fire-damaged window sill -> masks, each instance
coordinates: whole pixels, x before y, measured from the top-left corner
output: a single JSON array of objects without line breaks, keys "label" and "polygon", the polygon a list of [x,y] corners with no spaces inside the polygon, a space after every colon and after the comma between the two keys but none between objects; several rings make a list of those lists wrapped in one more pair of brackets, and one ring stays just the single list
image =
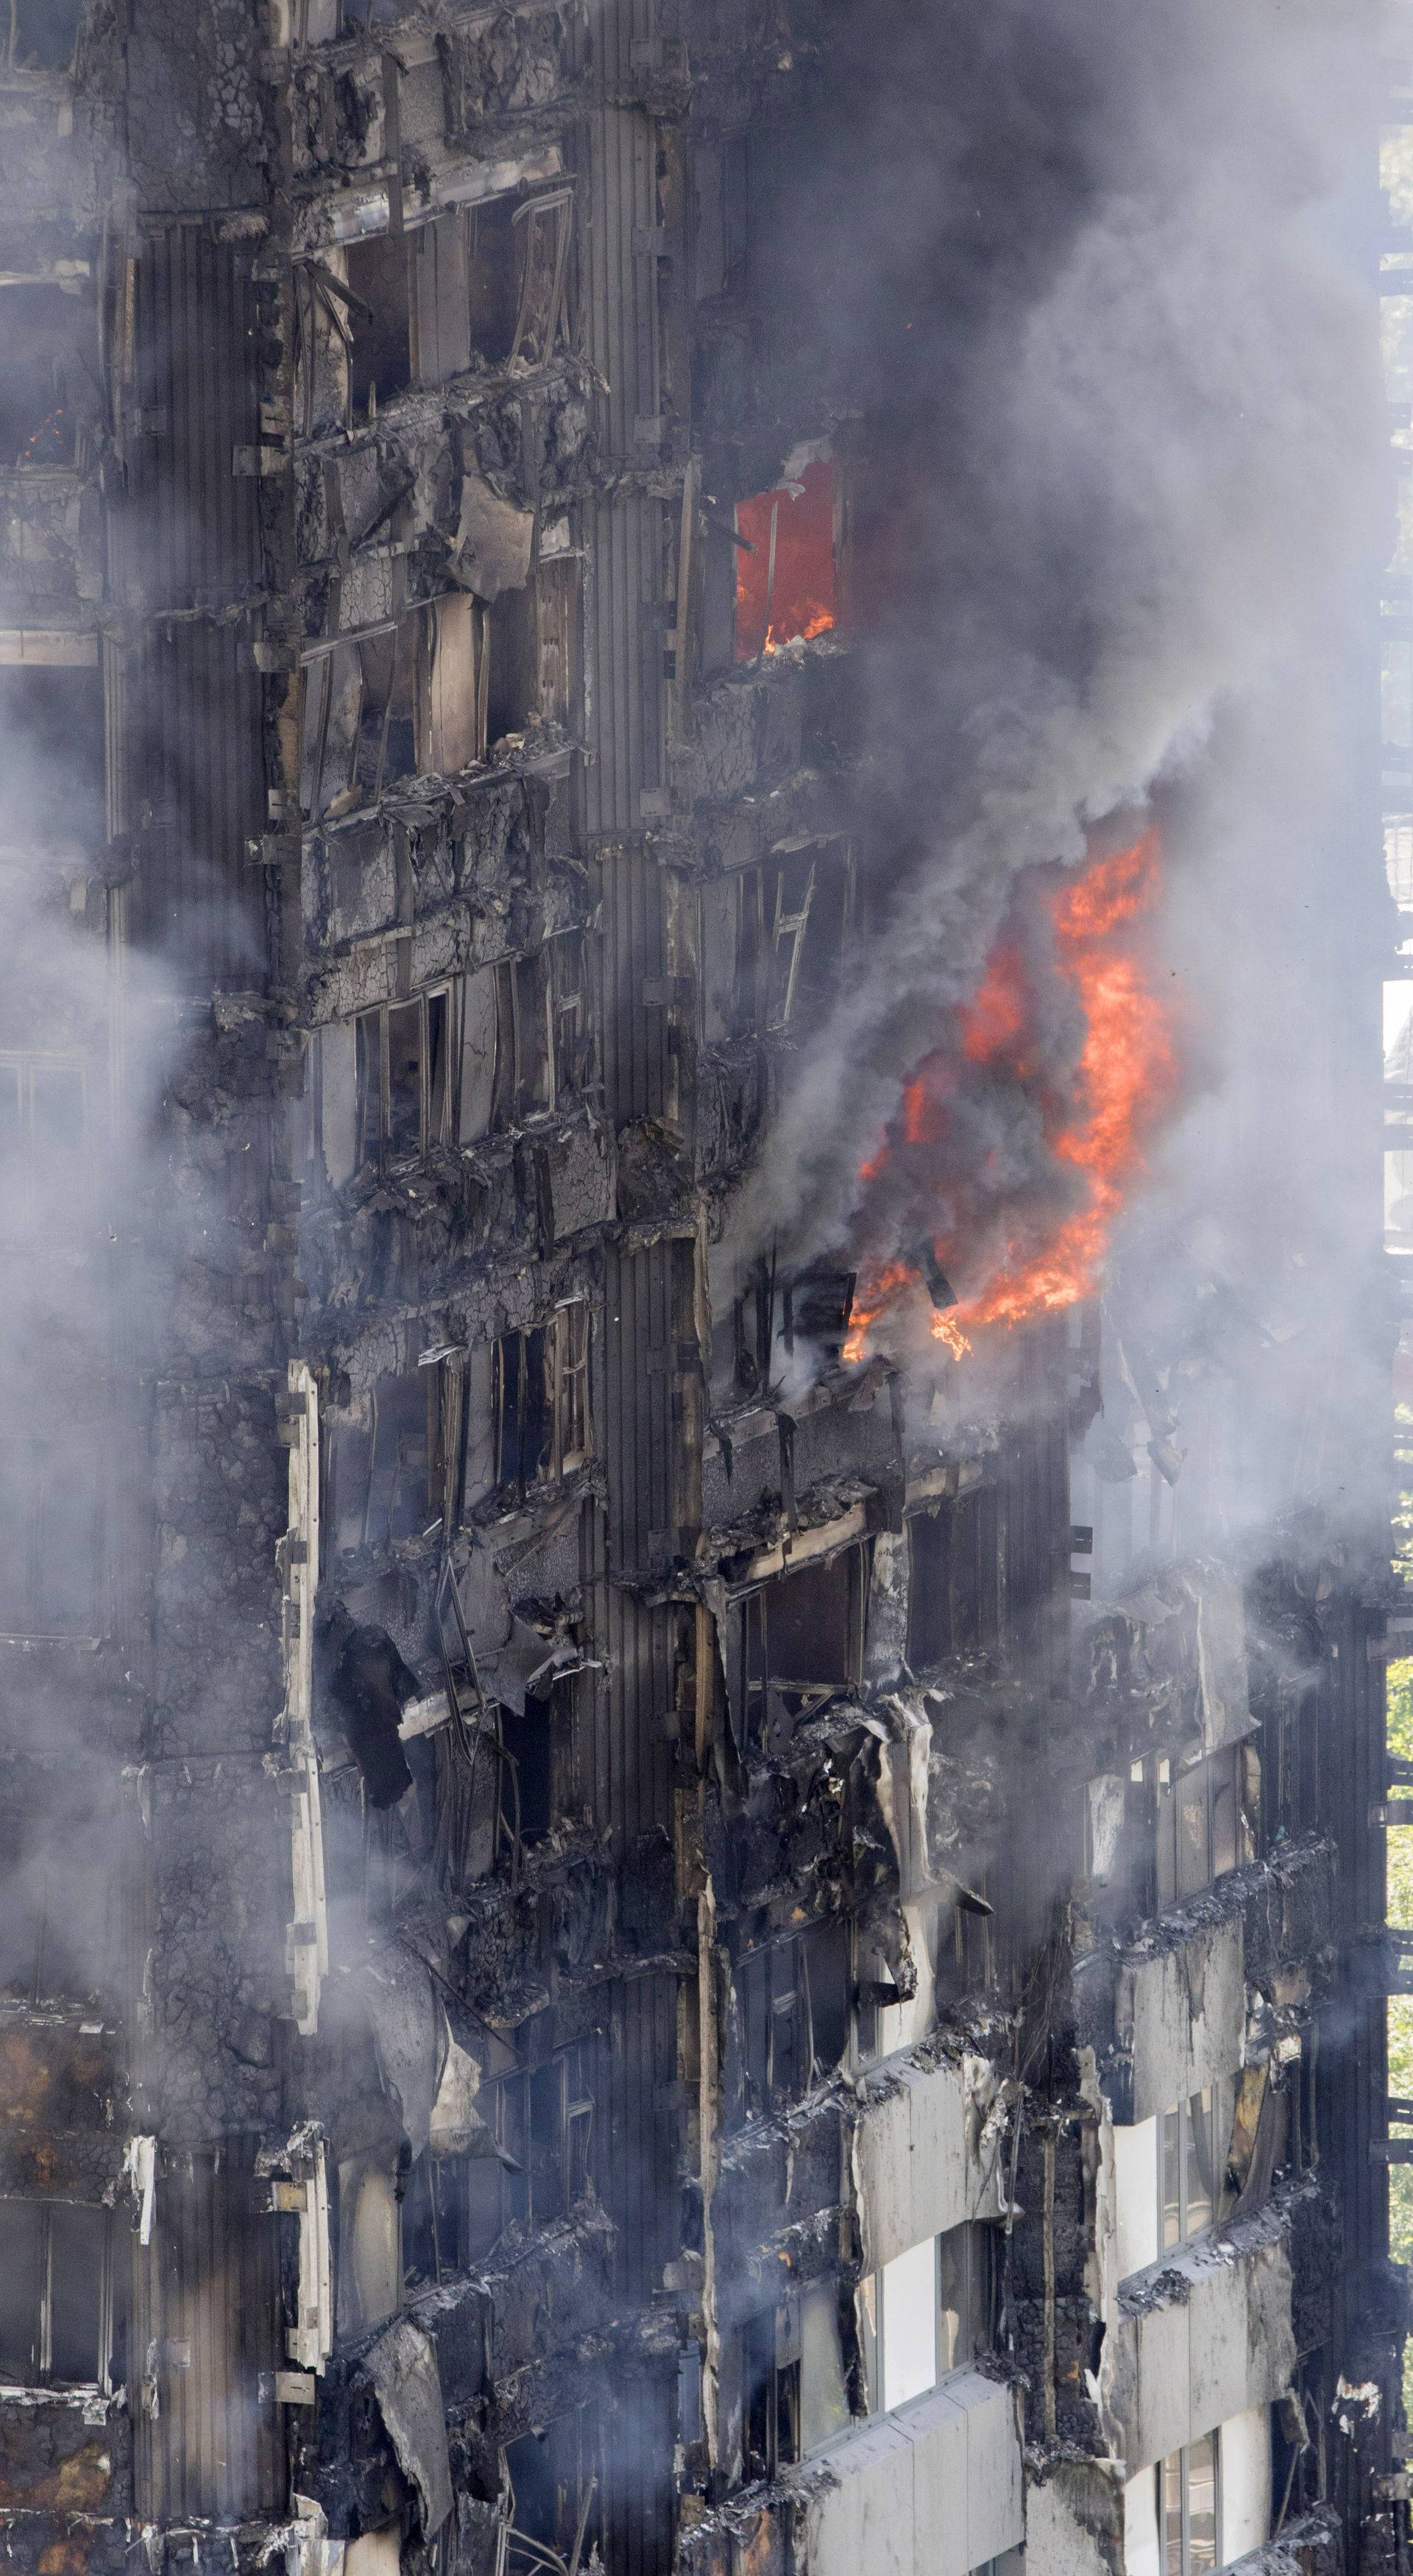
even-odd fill
[{"label": "fire-damaged window sill", "polygon": [[95,2383],[68,2385],[25,2386],[0,2383],[0,2406],[33,2410],[61,2408],[78,2412],[86,2425],[104,2427],[127,2407],[127,2391],[121,2386],[107,2393]]},{"label": "fire-damaged window sill", "polygon": [[1118,2283],[1117,2304],[1120,2317],[1139,2317],[1169,2305],[1186,2305],[1202,2284],[1251,2260],[1290,2235],[1296,2205],[1312,2197],[1317,2188],[1312,2177],[1304,2176],[1278,2187],[1268,2202],[1248,2216],[1220,2224]]}]

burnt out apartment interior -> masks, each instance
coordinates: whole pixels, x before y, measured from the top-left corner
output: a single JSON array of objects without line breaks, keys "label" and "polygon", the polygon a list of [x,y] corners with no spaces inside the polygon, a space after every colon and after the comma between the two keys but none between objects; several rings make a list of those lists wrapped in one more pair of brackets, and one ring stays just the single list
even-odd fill
[{"label": "burnt out apartment interior", "polygon": [[0,2076],[0,2531],[22,2576],[270,2567],[299,2576],[968,2576],[1201,2576],[1239,2561],[1285,2576],[1404,2567],[1403,2276],[1388,2263],[1382,1839],[1385,1597],[1304,1531],[1245,1584],[1163,1526],[1162,1424],[1126,1420],[1114,1325],[1086,1306],[1014,1332],[985,1401],[870,1347],[848,1268],[741,1235],[732,1213],[800,1050],[867,936],[880,862],[853,792],[869,418],[793,364],[771,218],[828,44],[830,9],[801,1],[9,0],[3,91],[0,703],[13,765],[0,846],[34,896],[0,1023],[6,1282]]}]

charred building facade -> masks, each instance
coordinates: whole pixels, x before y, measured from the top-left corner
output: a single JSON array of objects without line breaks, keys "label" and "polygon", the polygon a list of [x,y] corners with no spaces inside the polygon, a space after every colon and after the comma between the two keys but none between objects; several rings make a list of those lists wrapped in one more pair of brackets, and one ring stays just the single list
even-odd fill
[{"label": "charred building facade", "polygon": [[0,2123],[0,2535],[23,2576],[269,2566],[313,2576],[851,2576],[855,2568],[1190,2576],[1238,2561],[1314,2575],[1403,2564],[1402,2279],[1387,2265],[1380,1801],[1385,1597],[1302,1541],[1244,1588],[1164,1525],[1163,1439],[1091,1304],[1013,1332],[989,1375],[916,1373],[867,1339],[849,1266],[736,1223],[741,1186],[880,901],[854,654],[878,564],[860,565],[871,421],[801,362],[770,244],[830,54],[830,9],[722,1],[12,0],[2,102],[0,698],[12,775],[0,1084],[6,1212]]}]

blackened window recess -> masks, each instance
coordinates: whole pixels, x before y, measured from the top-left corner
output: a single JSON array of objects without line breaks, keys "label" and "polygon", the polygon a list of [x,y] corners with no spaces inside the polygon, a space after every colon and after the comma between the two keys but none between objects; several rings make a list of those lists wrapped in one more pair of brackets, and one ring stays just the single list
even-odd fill
[{"label": "blackened window recess", "polygon": [[345,254],[348,285],[371,318],[358,317],[353,333],[351,357],[352,400],[355,413],[368,411],[370,393],[375,407],[389,402],[412,382],[409,285],[409,241],[404,235],[388,233],[348,244]]},{"label": "blackened window recess", "polygon": [[799,1934],[744,1955],[737,1963],[735,1974],[746,2082],[743,2108],[755,2115],[787,2109],[816,2082],[826,2079],[843,2060],[849,2039],[850,1951],[848,1925],[836,1916]]},{"label": "blackened window recess", "polygon": [[855,1273],[818,1269],[796,1274],[783,1285],[783,1338],[787,1350],[794,1350],[797,1339],[814,1346],[824,1360],[838,1361],[848,1332],[855,1286]]},{"label": "blackened window recess", "polygon": [[335,1602],[320,1633],[321,1660],[327,1688],[362,1776],[367,1805],[381,1811],[396,1805],[414,1781],[398,1732],[403,1710],[418,1693],[419,1683],[386,1629],[354,1622],[343,1603]]},{"label": "blackened window recess", "polygon": [[0,2380],[9,2385],[109,2386],[115,2356],[110,2213],[105,2209],[63,2200],[31,2200],[0,2197]]},{"label": "blackened window recess", "polygon": [[[467,980],[464,1023],[461,1134],[465,1142],[489,1128],[503,1130],[557,1104],[567,1091],[582,1090],[594,1076],[593,1031],[589,1012],[583,934],[568,931],[527,956],[507,959]],[[467,1045],[473,1031],[480,1037],[480,1060],[467,1065]],[[487,1036],[494,1050],[487,1083],[485,1060]],[[491,991],[484,989],[482,978],[490,978]]]},{"label": "blackened window recess", "polygon": [[839,2326],[837,2284],[825,2279],[745,2322],[739,2339],[745,2478],[770,2479],[843,2431],[850,2422]]},{"label": "blackened window recess", "polygon": [[577,1299],[559,1308],[545,1325],[500,1336],[495,1348],[496,1480],[503,1491],[524,1493],[539,1483],[568,1475],[585,1462],[592,1446],[589,1405],[589,1317],[587,1301]]},{"label": "blackened window recess", "polygon": [[[850,845],[837,840],[779,850],[721,882],[735,897],[735,954],[733,1020],[735,1030],[779,1033],[808,1025],[835,993],[851,927],[854,899],[854,865]],[[716,942],[715,925],[707,924],[709,947]],[[708,911],[723,899],[711,893]]]},{"label": "blackened window recess", "polygon": [[483,2262],[508,2224],[536,2230],[570,2214],[595,2192],[595,2041],[581,2040],[554,2054],[538,2066],[503,2075],[485,2086],[477,2104],[494,2141],[496,2153],[447,2160],[443,2165],[442,2261],[453,2229],[461,2269]]},{"label": "blackened window recess", "polygon": [[581,2569],[599,2556],[602,2473],[597,2410],[585,2405],[507,2444],[505,2456],[512,2501],[508,2555],[510,2564],[529,2575],[546,2567],[546,2550],[565,2568]]},{"label": "blackened window recess", "polygon": [[383,1550],[398,1541],[432,1537],[456,1503],[455,1453],[448,1457],[446,1434],[449,1408],[455,1434],[458,1417],[442,1367],[428,1365],[379,1379],[353,1420],[327,1417],[326,1519],[333,1555],[349,1554],[366,1546]]},{"label": "blackened window recess", "polygon": [[96,324],[90,302],[55,285],[30,283],[0,287],[0,324],[7,360],[0,381],[0,467],[71,466],[79,460],[80,433],[97,414],[100,382],[97,359]]},{"label": "blackened window recess", "polygon": [[776,1577],[748,1595],[742,1607],[744,1664],[750,1727],[755,1741],[767,1751],[779,1749],[802,1712],[834,1691],[854,1686],[859,1676],[862,1634],[864,1550],[854,1545],[830,1557]]},{"label": "blackened window recess", "polygon": [[16,848],[30,858],[36,852],[92,857],[106,842],[106,759],[102,676],[96,667],[0,664],[0,734],[7,746],[5,815],[0,822],[0,846]]},{"label": "blackened window recess", "polygon": [[9,62],[17,69],[66,69],[72,61],[82,10],[82,0],[9,0]]},{"label": "blackened window recess", "polygon": [[360,1014],[356,1022],[357,1160],[359,1165],[423,1154],[450,1134],[451,993],[444,987],[399,1004],[384,1004]]},{"label": "blackened window recess", "polygon": [[924,1671],[955,1653],[976,1652],[993,1647],[1000,1637],[1002,1622],[1002,1579],[1000,1549],[1000,1500],[997,1488],[985,1484],[942,1502],[935,1510],[915,1513],[909,1518],[910,1558],[908,1661],[914,1672]]}]

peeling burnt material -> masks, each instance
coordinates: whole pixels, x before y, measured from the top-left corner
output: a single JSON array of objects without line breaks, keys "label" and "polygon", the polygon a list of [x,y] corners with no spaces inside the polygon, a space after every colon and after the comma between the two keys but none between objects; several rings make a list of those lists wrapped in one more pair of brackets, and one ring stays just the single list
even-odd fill
[{"label": "peeling burnt material", "polygon": [[[736,505],[788,507],[797,445],[817,446],[846,548],[875,424],[780,323],[747,163],[814,143],[830,94],[830,27],[807,0],[528,0],[498,8],[327,0],[86,0],[72,67],[6,73],[4,273],[58,284],[91,384],[71,457],[1,470],[0,618],[66,697],[64,753],[107,749],[107,828],[74,805],[47,901],[78,966],[6,1004],[5,1060],[68,1059],[150,1133],[95,1241],[54,1255],[45,1411],[110,1421],[101,1511],[36,1492],[0,1653],[0,2536],[23,2576],[192,2571],[364,2576],[834,2576],[872,2561],[970,2571],[1026,2550],[1030,2576],[1121,2575],[1125,2478],[1216,2428],[1201,2387],[1163,2433],[1115,2422],[1117,2342],[1231,2287],[1232,2418],[1268,2409],[1285,2522],[1249,2565],[1277,2576],[1401,2566],[1392,2494],[1404,2301],[1371,2182],[1380,2075],[1369,1824],[1380,1722],[1380,1617],[1305,1530],[1239,1599],[1220,1567],[1178,1561],[1077,1607],[1068,1459],[1104,1403],[1098,1315],[1025,1332],[989,1396],[844,1356],[855,1281],[804,1245],[736,1252],[742,1190],[892,876],[875,824],[858,654],[844,628],[738,660]],[[1228,2107],[1217,2208],[1197,2250],[1134,2247],[1142,2135],[1207,2087]],[[1205,1877],[1159,1883],[1160,1790],[1201,1779]],[[899,2387],[898,2304],[935,2244],[936,2384]]]}]

